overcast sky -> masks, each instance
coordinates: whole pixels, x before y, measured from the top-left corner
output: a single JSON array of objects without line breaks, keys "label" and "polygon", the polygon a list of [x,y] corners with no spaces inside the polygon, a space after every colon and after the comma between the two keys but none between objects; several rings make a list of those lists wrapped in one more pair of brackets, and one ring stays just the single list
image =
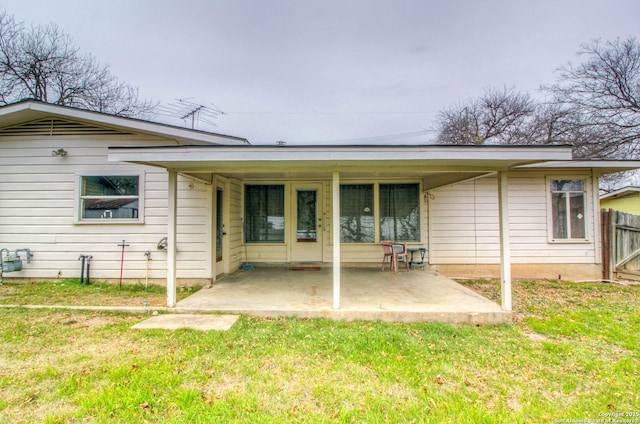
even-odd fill
[{"label": "overcast sky", "polygon": [[[314,1],[236,0],[103,0],[0,0],[0,9],[29,24],[57,23],[87,53],[110,65],[113,74],[138,88],[141,96],[168,104],[181,97],[206,106],[215,105],[226,113],[216,118],[217,128],[200,122],[197,128],[247,138],[255,144],[285,141],[289,144],[312,143],[427,143],[434,138],[433,124],[439,110],[481,94],[488,87],[512,87],[535,95],[540,85],[554,82],[557,68],[569,61],[577,62],[580,45],[597,38],[605,40],[640,36],[640,0],[494,0],[439,1],[323,0]],[[176,125],[186,125],[180,120],[158,115],[156,120]]]}]

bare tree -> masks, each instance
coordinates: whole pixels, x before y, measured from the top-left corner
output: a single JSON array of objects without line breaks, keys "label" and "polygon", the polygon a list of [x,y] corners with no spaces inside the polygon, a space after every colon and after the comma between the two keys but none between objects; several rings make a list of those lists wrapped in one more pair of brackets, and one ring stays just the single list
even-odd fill
[{"label": "bare tree", "polygon": [[574,127],[574,131],[582,133],[583,151],[594,157],[638,157],[640,153],[640,45],[634,38],[603,43],[596,41],[583,46],[579,54],[587,57],[585,61],[576,65],[570,63],[561,69],[560,77],[557,83],[544,89],[553,94],[557,105],[571,112],[572,120],[567,122]]},{"label": "bare tree", "polygon": [[500,90],[489,89],[480,97],[472,100],[466,104],[460,104],[439,112],[437,128],[439,142],[445,144],[529,144],[529,137],[526,131],[534,115],[536,105],[528,95],[507,88]]},{"label": "bare tree", "polygon": [[120,81],[110,73],[108,66],[100,64],[93,56],[81,53],[70,37],[63,32],[54,24],[27,28],[5,12],[0,15],[0,104],[7,104],[26,99],[34,99],[49,103],[75,107],[129,117],[143,117],[151,113],[156,105],[153,101],[139,99],[137,89]]}]

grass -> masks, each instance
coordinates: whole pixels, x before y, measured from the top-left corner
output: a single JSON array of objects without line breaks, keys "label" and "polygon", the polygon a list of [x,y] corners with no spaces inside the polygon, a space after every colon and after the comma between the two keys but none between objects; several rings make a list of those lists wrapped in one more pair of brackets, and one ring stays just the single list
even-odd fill
[{"label": "grass", "polygon": [[[130,330],[131,325],[145,319],[146,315],[0,308],[0,422],[86,423],[137,422],[305,422],[526,423],[576,419],[602,419],[605,413],[640,413],[640,288],[563,282],[526,282],[513,284],[516,325],[471,327],[431,323],[405,324],[241,317],[229,332]],[[0,301],[5,304],[7,293],[25,305],[30,297],[16,294],[29,286],[0,285]],[[464,284],[492,298],[498,294],[497,282],[471,281]],[[66,287],[68,297],[87,289],[79,286]],[[135,289],[123,293],[124,300],[137,296]]]},{"label": "grass", "polygon": [[[146,286],[142,284],[128,285],[123,285],[94,282],[88,285],[81,285],[78,279],[66,279],[58,281],[48,281],[32,283],[5,283],[0,286],[0,305],[63,305],[86,306],[143,306],[145,300],[149,306],[166,306],[166,288],[155,285]],[[177,291],[177,297],[178,301],[197,291],[199,287],[180,287]]]}]

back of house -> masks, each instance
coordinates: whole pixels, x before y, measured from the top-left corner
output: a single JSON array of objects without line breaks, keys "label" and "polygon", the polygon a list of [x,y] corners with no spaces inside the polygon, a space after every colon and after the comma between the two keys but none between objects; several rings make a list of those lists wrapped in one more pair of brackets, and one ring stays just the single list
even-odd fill
[{"label": "back of house", "polygon": [[22,256],[22,269],[4,272],[3,278],[48,280],[80,277],[82,257],[91,256],[92,279],[142,281],[165,284],[169,275],[182,285],[211,283],[219,276],[237,271],[246,261],[255,265],[378,266],[384,255],[379,241],[390,240],[425,249],[428,266],[450,277],[500,277],[506,263],[514,278],[548,278],[589,279],[602,277],[599,225],[598,177],[604,173],[638,167],[634,162],[572,161],[570,146],[253,146],[241,138],[198,131],[28,101],[0,108],[0,248],[4,259],[16,253]]}]

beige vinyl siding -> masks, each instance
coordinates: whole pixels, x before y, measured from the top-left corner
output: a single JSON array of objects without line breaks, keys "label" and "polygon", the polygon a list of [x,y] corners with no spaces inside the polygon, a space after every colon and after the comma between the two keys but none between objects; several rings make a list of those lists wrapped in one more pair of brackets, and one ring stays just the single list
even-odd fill
[{"label": "beige vinyl siding", "polygon": [[244,234],[240,217],[243,215],[242,210],[242,182],[236,179],[230,179],[226,188],[229,192],[229,205],[230,229],[227,231],[229,239],[229,272],[234,272],[240,267],[242,263],[246,261],[243,246]]},{"label": "beige vinyl siding", "polygon": [[[172,140],[129,135],[49,136],[0,136],[0,248],[29,248],[33,253],[32,264],[24,264],[23,271],[5,274],[5,277],[40,278],[44,279],[77,278],[80,274],[79,254],[92,255],[91,270],[92,279],[118,279],[120,273],[121,243],[123,239],[129,244],[125,251],[124,279],[145,279],[146,262],[144,252],[150,250],[149,279],[166,279],[166,253],[156,249],[158,241],[166,236],[167,214],[167,174],[163,169],[126,164],[107,162],[107,146],[175,144]],[[79,174],[105,175],[144,172],[144,224],[77,224],[77,189]],[[180,176],[178,207],[178,278],[193,279],[209,278],[206,269],[208,200],[201,190],[203,184],[195,182],[196,191],[189,188],[190,180]],[[66,157],[52,157],[51,151],[64,148],[68,152]]]},{"label": "beige vinyl siding", "polygon": [[[500,258],[497,182],[496,177],[487,177],[430,191],[433,197],[429,202],[430,246],[430,261],[434,264],[499,264]],[[587,233],[589,242],[550,243],[548,239],[548,218],[546,174],[541,172],[511,172],[508,177],[510,247],[512,264],[541,263],[594,263],[596,259],[595,242],[596,238],[591,197],[591,178],[584,174],[563,174],[568,179],[584,178],[587,182],[586,197]]]},{"label": "beige vinyl siding", "polygon": [[247,250],[248,262],[283,263],[288,262],[288,257],[287,253],[288,245],[285,243],[249,243],[247,246]]},{"label": "beige vinyl siding", "polygon": [[209,247],[211,238],[212,204],[211,194],[213,186],[192,180],[187,177],[178,176],[177,223],[177,229],[176,246],[177,250],[176,259],[178,264],[176,275],[178,279],[203,278],[210,278],[210,271],[206,263],[212,259]]},{"label": "beige vinyl siding", "polygon": [[[509,176],[511,255],[513,263],[597,263],[596,245],[595,241],[599,236],[596,232],[591,176],[587,173],[570,173],[562,172],[534,173],[514,173]],[[551,219],[548,215],[548,208],[549,194],[546,182],[547,178],[585,179],[585,213],[587,242],[548,242],[548,225]]]},{"label": "beige vinyl siding", "polygon": [[476,223],[475,211],[476,181],[468,183],[462,183],[445,188],[432,190],[429,202],[429,230],[430,262],[437,264],[464,263],[476,263]]}]

